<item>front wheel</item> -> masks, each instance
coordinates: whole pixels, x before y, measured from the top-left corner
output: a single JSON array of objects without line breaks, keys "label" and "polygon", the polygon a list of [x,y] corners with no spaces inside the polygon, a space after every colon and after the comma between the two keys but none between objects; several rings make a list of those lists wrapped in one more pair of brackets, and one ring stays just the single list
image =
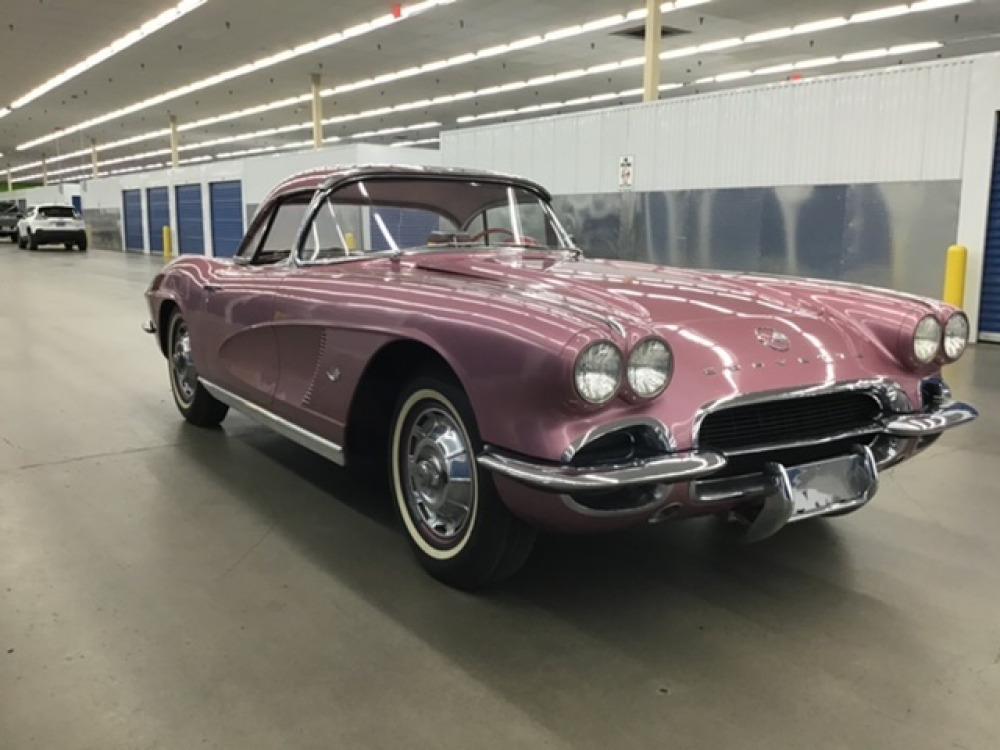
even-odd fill
[{"label": "front wheel", "polygon": [[86,252],[88,248],[88,240],[84,235],[77,243],[78,249],[82,252]]},{"label": "front wheel", "polygon": [[198,380],[198,374],[192,358],[191,338],[186,322],[178,312],[174,312],[168,325],[168,365],[172,391],[177,408],[188,422],[201,427],[214,427],[220,424],[228,412],[228,406],[214,398]]},{"label": "front wheel", "polygon": [[489,472],[480,470],[475,459],[481,443],[470,403],[461,388],[447,378],[422,376],[409,383],[396,406],[390,443],[390,460],[393,494],[409,540],[421,564],[440,581],[468,591],[509,577],[523,565],[533,546],[536,531],[511,514],[499,497]]}]

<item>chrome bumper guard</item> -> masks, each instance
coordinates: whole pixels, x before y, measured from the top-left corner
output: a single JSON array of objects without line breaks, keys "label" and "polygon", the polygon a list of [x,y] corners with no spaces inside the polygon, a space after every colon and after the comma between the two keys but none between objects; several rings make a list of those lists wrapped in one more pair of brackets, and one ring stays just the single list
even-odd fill
[{"label": "chrome bumper guard", "polygon": [[[577,467],[564,464],[548,464],[514,456],[488,446],[476,460],[485,468],[536,488],[555,493],[568,493],[615,489],[629,486],[690,482],[708,477],[723,468],[727,462],[724,454],[705,450],[673,453],[620,465]],[[891,437],[917,439],[935,436],[946,430],[973,420],[979,415],[973,407],[959,402],[947,402],[930,412],[894,415],[885,419],[880,432]],[[758,494],[766,494],[766,488],[758,482]],[[831,513],[840,508],[823,510]]]},{"label": "chrome bumper guard", "polygon": [[946,430],[974,420],[978,415],[978,411],[970,405],[960,402],[946,402],[933,411],[924,413],[897,415],[886,420],[884,424],[884,433],[898,437],[916,438],[936,435]]},{"label": "chrome bumper guard", "polygon": [[727,460],[720,454],[708,451],[676,453],[623,465],[584,467],[540,463],[519,458],[489,448],[478,457],[479,464],[487,469],[550,492],[565,493],[615,489],[635,485],[661,484],[695,480],[710,475],[723,467]]}]

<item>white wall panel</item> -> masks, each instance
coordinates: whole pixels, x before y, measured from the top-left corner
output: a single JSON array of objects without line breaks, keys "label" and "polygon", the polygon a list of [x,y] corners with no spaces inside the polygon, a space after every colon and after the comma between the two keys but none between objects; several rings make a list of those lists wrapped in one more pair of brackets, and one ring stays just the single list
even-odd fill
[{"label": "white wall panel", "polygon": [[967,103],[969,80],[975,57],[950,60],[677,98],[656,102],[447,132],[442,135],[441,163],[494,169],[528,175],[560,194],[616,191],[618,157],[631,153],[636,159],[636,190],[652,190],[944,179],[960,178],[962,158],[962,122]]}]

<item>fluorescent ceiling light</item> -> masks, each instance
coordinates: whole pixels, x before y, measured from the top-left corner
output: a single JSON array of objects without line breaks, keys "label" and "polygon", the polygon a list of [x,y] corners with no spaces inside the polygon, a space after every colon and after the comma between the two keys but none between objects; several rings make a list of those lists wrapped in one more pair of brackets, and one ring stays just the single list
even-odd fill
[{"label": "fluorescent ceiling light", "polygon": [[849,19],[851,23],[861,23],[884,19],[906,14],[912,12],[909,6],[901,4],[853,14]]},{"label": "fluorescent ceiling light", "polygon": [[790,36],[794,33],[792,27],[782,27],[748,35],[744,40],[747,43],[755,43],[774,40]]},{"label": "fluorescent ceiling light", "polygon": [[887,48],[880,48],[845,54],[840,59],[845,62],[852,62],[878,58],[883,57],[889,54]]},{"label": "fluorescent ceiling light", "polygon": [[[231,79],[327,47],[344,40],[386,26],[399,20],[390,15],[377,18],[370,22],[229,70],[64,129],[19,145],[18,150],[28,149],[66,135],[118,118]],[[645,9],[637,9],[627,13],[608,16],[473,52],[468,52],[443,60],[439,60],[322,90],[321,95],[327,97],[380,85],[498,55],[520,50],[622,24],[645,15]],[[280,100],[182,125],[178,129],[185,130],[247,116],[308,101],[311,95],[301,95]],[[402,19],[436,6],[450,4],[456,0],[425,0],[415,5],[403,6]],[[662,8],[664,12],[709,2],[709,0],[689,0],[689,2],[664,3]]]},{"label": "fluorescent ceiling light", "polygon": [[[698,79],[687,85],[699,85],[709,83],[722,83],[751,77],[791,72],[799,68],[834,64],[904,53],[890,49],[880,49],[845,54],[840,57],[830,57],[804,61],[798,64],[789,63],[765,67],[749,71],[744,70],[721,74],[717,76]],[[642,89],[636,89],[599,94],[563,101],[549,102],[457,117],[456,122],[461,124],[529,114],[589,104],[612,99],[621,99],[642,96]],[[923,42],[905,46],[913,52],[940,47],[940,42]],[[666,91],[684,87],[686,84],[674,82],[660,85],[659,90]]]},{"label": "fluorescent ceiling light", "polygon": [[926,42],[898,45],[889,48],[888,53],[892,55],[899,54],[906,54],[938,48],[943,45],[939,42],[934,41],[932,42]]},{"label": "fluorescent ceiling light", "polygon": [[841,17],[834,17],[800,24],[793,27],[792,32],[797,35],[802,34],[806,34],[840,27],[848,24],[848,19]]},{"label": "fluorescent ceiling light", "polygon": [[[405,103],[327,119],[324,124],[347,121],[418,108],[438,105],[475,97],[480,98],[519,88],[541,86],[549,83],[642,65],[644,58],[636,57],[523,81],[488,87]],[[310,95],[299,95],[182,124],[179,129],[185,131],[308,101]],[[423,72],[450,66],[453,60],[469,58],[468,54],[411,67],[389,74],[327,89],[322,93],[331,95],[344,91],[376,85],[375,80],[396,80]],[[835,28],[842,25],[843,18],[829,18],[798,25],[758,32],[738,41],[747,44],[750,40],[765,41],[782,38],[811,29]],[[659,56],[664,60],[693,55],[713,49],[722,49],[734,45],[733,40],[720,40],[700,45],[665,51]],[[169,129],[161,129],[98,145],[99,152],[168,135]],[[928,11],[947,6],[967,3],[973,0],[926,0],[909,5],[911,12]],[[480,59],[493,49],[492,54],[501,54],[507,45],[498,45],[472,54],[474,59]],[[794,68],[784,65],[761,68],[755,75],[784,72]],[[51,158],[49,162],[84,154],[88,149]],[[558,29],[542,35],[564,38]],[[850,19],[853,24],[859,22],[857,14]],[[14,170],[29,169],[30,165],[22,165]],[[673,9],[681,9],[681,3],[674,3]],[[578,27],[566,27],[571,30]]]},{"label": "fluorescent ceiling light", "polygon": [[20,108],[34,100],[130,47],[152,34],[186,15],[204,4],[207,0],[181,0],[183,1],[147,21],[111,43],[61,72],[15,100],[10,105],[11,109]]},{"label": "fluorescent ceiling light", "polygon": [[91,127],[140,111],[221,83],[339,43],[354,38],[373,32],[407,19],[438,6],[451,4],[457,0],[425,0],[414,4],[403,6],[398,16],[390,13],[377,16],[369,21],[306,43],[201,79],[127,106],[81,122],[45,136],[20,144],[16,149],[24,150]]},{"label": "fluorescent ceiling light", "polygon": [[921,0],[923,1],[913,3],[910,7],[911,12],[917,12],[955,6],[973,2],[973,0]]},{"label": "fluorescent ceiling light", "polygon": [[816,58],[800,61],[795,63],[795,68],[804,69],[830,65],[839,62],[839,58],[836,56],[828,56],[824,57]]}]

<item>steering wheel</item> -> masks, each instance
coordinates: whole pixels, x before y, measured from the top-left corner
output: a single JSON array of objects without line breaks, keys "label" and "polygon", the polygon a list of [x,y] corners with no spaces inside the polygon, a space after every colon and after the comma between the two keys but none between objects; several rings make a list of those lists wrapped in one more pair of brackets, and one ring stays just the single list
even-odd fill
[{"label": "steering wheel", "polygon": [[[494,234],[501,233],[505,235],[511,240],[515,240],[516,236],[512,230],[502,227],[491,227],[471,237],[470,241],[474,243],[482,242]],[[536,239],[526,236],[521,236],[522,244],[536,247],[540,245]]]}]

